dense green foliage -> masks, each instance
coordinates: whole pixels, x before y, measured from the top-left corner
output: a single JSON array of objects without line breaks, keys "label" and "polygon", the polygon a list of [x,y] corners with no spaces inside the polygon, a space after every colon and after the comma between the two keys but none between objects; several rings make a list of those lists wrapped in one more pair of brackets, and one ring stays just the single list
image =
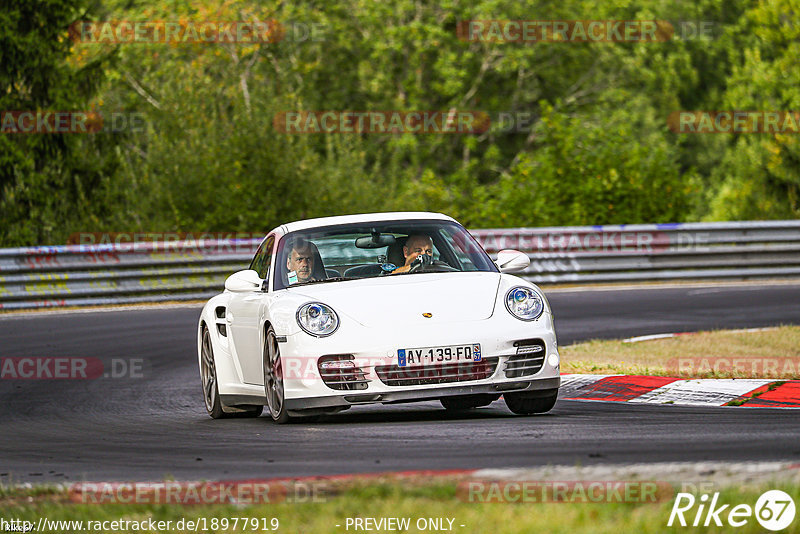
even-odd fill
[{"label": "dense green foliage", "polygon": [[[677,110],[800,110],[798,1],[701,0],[697,2],[550,0],[529,3],[512,0],[442,0],[259,2],[240,0],[9,0],[0,9],[0,110],[93,109],[144,116],[143,128],[87,135],[0,135],[0,245],[63,243],[70,233],[82,231],[263,231],[289,219],[366,211],[427,210],[450,213],[470,227],[554,225],[781,218],[800,217],[800,142],[797,134],[675,134],[667,128],[667,116]],[[290,110],[449,110],[481,110],[493,117],[493,128],[479,134],[284,134],[273,128],[275,114]],[[82,44],[67,39],[67,28],[75,20],[249,21],[270,19],[282,21],[287,32],[278,43],[204,44]],[[456,34],[458,22],[473,19],[577,20],[600,19],[672,21],[677,34],[666,42],[620,43],[514,43],[466,42]],[[687,39],[683,22],[711,21],[712,33]],[[526,128],[503,128],[502,116],[526,117]]]}]

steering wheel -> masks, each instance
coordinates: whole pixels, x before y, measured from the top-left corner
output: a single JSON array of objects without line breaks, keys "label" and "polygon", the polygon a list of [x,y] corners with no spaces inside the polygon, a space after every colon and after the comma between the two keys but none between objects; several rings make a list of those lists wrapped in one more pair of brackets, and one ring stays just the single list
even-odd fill
[{"label": "steering wheel", "polygon": [[446,272],[459,271],[444,262],[432,260],[431,256],[425,254],[421,254],[413,261],[408,273],[421,272]]},{"label": "steering wheel", "polygon": [[407,273],[412,273],[423,270],[425,265],[431,263],[432,259],[428,254],[419,254],[412,262],[410,267]]}]

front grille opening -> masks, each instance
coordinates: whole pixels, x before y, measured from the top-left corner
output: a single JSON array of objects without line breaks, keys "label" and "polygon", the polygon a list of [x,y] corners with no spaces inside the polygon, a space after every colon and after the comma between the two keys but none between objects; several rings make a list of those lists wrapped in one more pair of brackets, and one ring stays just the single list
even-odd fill
[{"label": "front grille opening", "polygon": [[486,358],[478,362],[464,362],[440,365],[433,365],[418,367],[401,367],[394,365],[377,366],[375,370],[380,380],[388,386],[403,386],[424,385],[481,380],[491,377],[494,373],[498,362],[498,358]]},{"label": "front grille opening", "polygon": [[546,346],[543,340],[539,339],[516,340],[513,345],[517,348],[516,354],[510,357],[505,364],[505,374],[507,378],[517,378],[534,375],[540,371],[544,364],[546,353]]},{"label": "front grille opening", "polygon": [[220,306],[215,308],[215,314],[217,319],[224,319],[226,315],[226,310],[224,306]]},{"label": "front grille opening", "polygon": [[365,377],[365,371],[355,365],[353,355],[349,354],[341,355],[329,355],[323,356],[318,359],[318,369],[323,382],[330,388],[336,390],[345,391],[366,390],[369,382]]},{"label": "front grille opening", "polygon": [[225,337],[227,337],[227,329],[225,324],[217,324],[217,327],[219,334]]}]

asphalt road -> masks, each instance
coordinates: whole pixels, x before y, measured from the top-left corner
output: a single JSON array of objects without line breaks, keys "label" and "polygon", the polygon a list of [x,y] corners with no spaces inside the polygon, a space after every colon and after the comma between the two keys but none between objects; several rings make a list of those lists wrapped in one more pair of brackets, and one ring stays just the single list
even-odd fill
[{"label": "asphalt road", "polygon": [[[525,418],[512,416],[501,402],[465,415],[446,414],[437,403],[360,407],[318,422],[276,426],[266,417],[253,420],[210,420],[203,408],[194,349],[194,329],[200,308],[177,308],[0,317],[0,357],[79,356],[121,361],[142,360],[141,378],[82,380],[0,380],[0,481],[157,480],[169,475],[179,479],[223,479],[292,476],[421,469],[462,469],[542,465],[682,461],[800,460],[800,419],[794,410],[710,408],[560,401],[549,414]],[[792,285],[556,292],[549,294],[561,345],[596,337],[609,338],[677,331],[800,324],[800,286]]]}]

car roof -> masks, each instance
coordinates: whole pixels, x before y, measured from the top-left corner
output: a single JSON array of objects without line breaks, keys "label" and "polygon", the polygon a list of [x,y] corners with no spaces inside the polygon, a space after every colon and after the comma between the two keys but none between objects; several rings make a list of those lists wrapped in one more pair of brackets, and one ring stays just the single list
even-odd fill
[{"label": "car roof", "polygon": [[286,233],[313,228],[338,225],[343,224],[373,222],[382,222],[396,220],[432,220],[455,221],[454,219],[444,214],[431,212],[384,212],[380,213],[359,214],[318,218],[296,221],[282,225],[281,228]]}]

